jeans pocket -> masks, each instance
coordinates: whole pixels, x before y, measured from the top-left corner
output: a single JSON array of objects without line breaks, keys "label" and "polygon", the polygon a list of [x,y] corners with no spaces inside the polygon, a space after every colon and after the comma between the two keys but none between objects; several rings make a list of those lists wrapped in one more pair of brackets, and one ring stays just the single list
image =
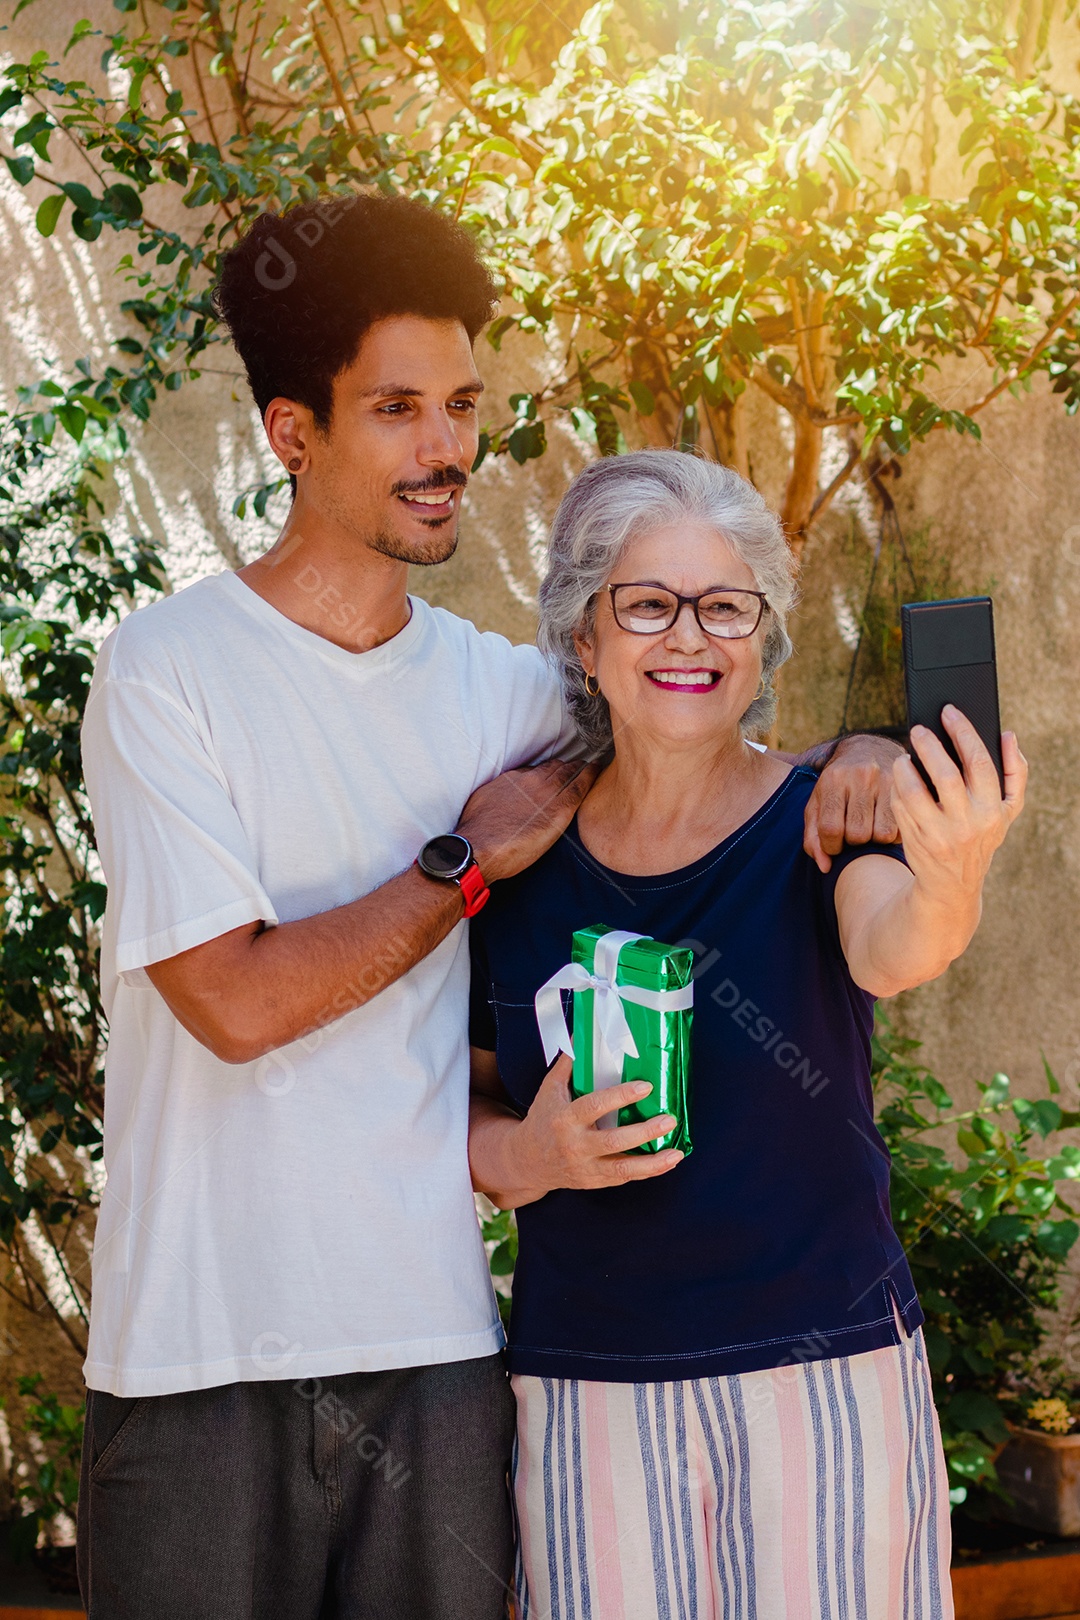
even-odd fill
[{"label": "jeans pocket", "polygon": [[88,1396],[86,1442],[90,1450],[89,1479],[94,1483],[115,1459],[137,1424],[145,1409],[145,1398],[127,1398],[117,1397],[103,1391],[91,1391]]}]

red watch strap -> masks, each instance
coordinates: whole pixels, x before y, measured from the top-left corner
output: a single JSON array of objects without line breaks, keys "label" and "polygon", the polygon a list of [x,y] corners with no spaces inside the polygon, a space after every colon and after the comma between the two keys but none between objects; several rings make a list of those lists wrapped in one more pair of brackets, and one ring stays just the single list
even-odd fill
[{"label": "red watch strap", "polygon": [[464,916],[470,918],[480,911],[490,897],[490,891],[485,882],[477,863],[473,861],[458,880],[465,902]]}]

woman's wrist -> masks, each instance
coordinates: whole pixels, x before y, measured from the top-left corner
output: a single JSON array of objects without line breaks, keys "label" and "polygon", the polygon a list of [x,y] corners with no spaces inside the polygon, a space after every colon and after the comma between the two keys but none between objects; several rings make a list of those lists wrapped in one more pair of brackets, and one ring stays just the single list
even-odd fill
[{"label": "woman's wrist", "polygon": [[515,1208],[544,1197],[549,1188],[539,1184],[535,1155],[530,1149],[531,1132],[528,1120],[514,1117],[507,1121],[507,1126],[501,1142],[501,1167],[508,1193],[513,1199]]},{"label": "woman's wrist", "polygon": [[952,961],[963,952],[978,926],[982,909],[982,882],[974,888],[957,880],[949,881],[936,880],[929,883],[916,872],[909,899],[921,937],[934,940]]}]

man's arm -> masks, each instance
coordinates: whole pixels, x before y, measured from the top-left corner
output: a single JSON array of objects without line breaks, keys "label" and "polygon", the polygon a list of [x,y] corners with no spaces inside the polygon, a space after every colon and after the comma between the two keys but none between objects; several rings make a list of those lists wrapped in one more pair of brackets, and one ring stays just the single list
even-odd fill
[{"label": "man's arm", "polygon": [[[146,968],[147,974],[179,1022],[218,1058],[229,1063],[246,1063],[329,1024],[373,998],[436,948],[463,917],[463,900],[456,884],[434,881],[412,867],[356,901],[314,917],[269,927],[256,921]],[[595,768],[575,762],[551,762],[537,767],[506,772],[471,795],[457,828],[471,841],[482,873],[489,883],[514,874],[534,862],[565,829],[595,777]]]},{"label": "man's arm", "polygon": [[885,737],[857,733],[819,744],[798,755],[780,754],[788,762],[820,771],[819,779],[805,811],[804,848],[824,873],[830,870],[832,857],[847,844],[896,842],[899,835],[892,804],[893,763],[905,753],[901,745]]}]

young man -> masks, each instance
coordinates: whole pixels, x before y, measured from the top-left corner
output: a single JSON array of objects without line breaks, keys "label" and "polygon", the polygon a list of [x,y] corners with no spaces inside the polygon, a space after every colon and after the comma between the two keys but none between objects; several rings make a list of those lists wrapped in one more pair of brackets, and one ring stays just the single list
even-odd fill
[{"label": "young man", "polygon": [[[574,746],[553,678],[538,655],[406,595],[407,565],[448,559],[477,442],[474,340],[492,313],[495,289],[468,236],[419,203],[366,197],[263,217],[226,260],[217,294],[275,451],[294,479],[295,503],[275,548],[241,572],[213,577],[129,617],[102,649],[83,731],[86,771],[109,896],[101,957],[111,1033],[107,1068],[106,1185],[96,1242],[80,1531],[81,1580],[92,1620],[494,1620],[503,1612],[510,1545],[505,1480],[512,1425],[498,1320],[473,1209],[467,1162],[467,944],[462,919],[483,904],[485,886],[530,865],[567,826],[592,773],[551,759]],[[872,743],[853,764],[829,766],[809,840],[819,860],[853,837],[891,835]]]}]

